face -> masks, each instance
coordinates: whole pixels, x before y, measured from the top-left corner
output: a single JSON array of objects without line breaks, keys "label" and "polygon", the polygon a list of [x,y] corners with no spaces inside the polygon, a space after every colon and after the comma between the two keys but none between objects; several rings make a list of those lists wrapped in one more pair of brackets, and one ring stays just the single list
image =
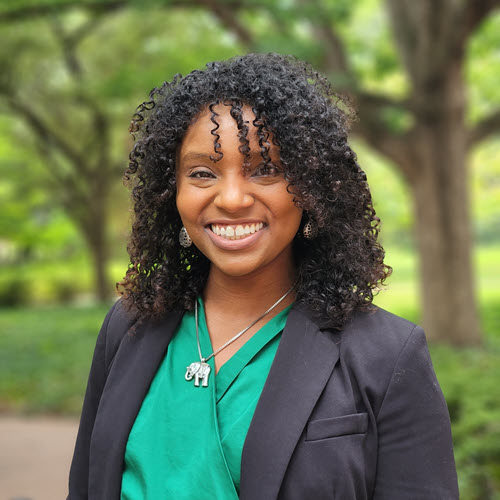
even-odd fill
[{"label": "face", "polygon": [[214,136],[210,133],[214,126],[208,110],[202,111],[188,129],[178,151],[177,172],[177,207],[183,223],[194,244],[211,262],[220,271],[231,276],[245,276],[260,270],[272,268],[277,272],[292,265],[292,241],[299,227],[303,211],[293,204],[293,195],[287,192],[287,183],[284,178],[279,161],[279,151],[276,145],[270,145],[271,164],[264,168],[255,128],[252,124],[255,117],[250,107],[243,106],[243,117],[249,128],[248,137],[250,144],[251,172],[245,173],[242,167],[244,158],[238,148],[240,145],[237,124],[230,114],[230,107],[221,104],[213,108],[217,113],[218,130],[223,158],[215,163],[209,157],[214,154]]}]

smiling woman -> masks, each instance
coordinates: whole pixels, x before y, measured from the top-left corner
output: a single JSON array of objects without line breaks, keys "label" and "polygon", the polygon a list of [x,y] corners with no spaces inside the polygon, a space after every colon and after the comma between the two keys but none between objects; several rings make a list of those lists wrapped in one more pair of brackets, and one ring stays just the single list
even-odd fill
[{"label": "smiling woman", "polygon": [[365,175],[346,139],[351,110],[333,91],[328,81],[304,62],[275,54],[253,54],[211,64],[153,90],[135,114],[130,128],[136,140],[125,177],[131,182],[135,216],[129,247],[130,267],[118,287],[122,296],[107,315],[97,341],[70,476],[68,499],[212,498],[217,499],[458,499],[448,411],[431,364],[423,329],[372,305],[373,294],[390,272],[378,239],[378,224]]},{"label": "smiling woman", "polygon": [[[288,280],[293,279],[293,265],[292,244],[301,222],[302,210],[295,205],[293,195],[287,191],[288,183],[284,178],[277,145],[269,145],[269,161],[265,164],[260,152],[256,127],[252,123],[256,118],[250,106],[242,106],[242,120],[249,124],[247,135],[249,154],[247,168],[243,169],[244,158],[239,149],[238,125],[230,114],[232,104],[214,106],[200,113],[190,126],[180,146],[177,174],[177,208],[185,228],[196,246],[211,262],[210,280],[219,280],[218,274],[235,277],[246,276],[246,280],[251,280],[260,275],[258,279],[273,282],[280,276],[286,276]],[[212,132],[214,121],[216,122],[221,153],[217,161],[210,160],[214,149]]]}]

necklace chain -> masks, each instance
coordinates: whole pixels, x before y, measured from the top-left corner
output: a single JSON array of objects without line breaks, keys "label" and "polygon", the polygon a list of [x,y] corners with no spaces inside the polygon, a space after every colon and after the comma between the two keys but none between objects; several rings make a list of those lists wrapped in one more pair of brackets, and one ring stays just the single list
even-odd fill
[{"label": "necklace chain", "polygon": [[281,297],[268,309],[248,326],[238,333],[215,351],[205,358],[202,355],[199,337],[198,314],[198,306],[197,299],[195,299],[195,320],[197,345],[200,361],[191,363],[190,365],[186,367],[185,380],[188,381],[195,380],[194,385],[199,388],[201,380],[202,384],[202,387],[208,387],[208,381],[211,370],[211,366],[206,362],[216,355],[229,345],[240,337],[254,325],[270,312],[283,301],[296,286],[297,282],[295,282],[289,290]]},{"label": "necklace chain", "polygon": [[242,330],[211,354],[205,358],[202,356],[200,343],[199,339],[198,318],[198,308],[197,299],[195,299],[195,318],[196,332],[197,344],[200,360],[201,363],[205,363],[220,352],[225,348],[235,341],[240,337],[253,326],[270,312],[282,302],[296,286],[297,282],[295,282],[285,294],[281,297],[268,309],[248,326]]}]

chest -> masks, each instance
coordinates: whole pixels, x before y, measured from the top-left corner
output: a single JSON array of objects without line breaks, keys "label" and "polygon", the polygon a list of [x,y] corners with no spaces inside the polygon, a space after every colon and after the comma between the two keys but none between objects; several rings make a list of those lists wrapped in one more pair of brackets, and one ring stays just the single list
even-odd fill
[{"label": "chest", "polygon": [[351,498],[366,500],[370,498],[374,487],[374,473],[377,461],[377,433],[375,423],[369,410],[353,396],[353,390],[350,380],[337,364],[308,418],[287,465],[278,497],[279,500],[299,500],[304,498],[327,499],[343,499]]},{"label": "chest", "polygon": [[[187,314],[169,345],[165,356],[153,380],[130,433],[126,449],[122,488],[122,496],[128,498],[180,498],[178,493],[182,491],[182,498],[194,498],[201,490],[209,498],[232,500],[238,497],[243,444],[260,394],[279,342],[284,318],[266,326],[249,340],[224,366],[220,373],[214,376],[214,358],[207,360],[213,375],[207,376],[207,386],[201,386],[190,379],[179,376],[196,352],[194,318]],[[199,327],[199,341],[201,350],[204,355],[210,351],[210,340],[202,315]],[[207,464],[200,470],[200,461]]]},{"label": "chest", "polygon": [[[261,320],[247,330],[236,339],[232,340],[235,336],[245,329],[252,323],[252,319],[244,318],[233,318],[227,315],[217,314],[212,313],[206,315],[206,323],[211,345],[210,352],[202,352],[203,357],[207,357],[214,352],[218,353],[214,357],[215,372],[218,373],[221,367],[235,355],[259,330],[265,323],[271,319],[270,317]],[[231,342],[224,347],[223,347],[227,342]]]}]

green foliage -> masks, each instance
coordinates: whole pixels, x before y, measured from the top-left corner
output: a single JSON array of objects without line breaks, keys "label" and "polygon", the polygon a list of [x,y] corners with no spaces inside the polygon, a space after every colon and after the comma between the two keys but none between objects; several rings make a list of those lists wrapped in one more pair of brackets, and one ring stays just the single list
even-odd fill
[{"label": "green foliage", "polygon": [[[5,306],[50,305],[50,304],[79,302],[81,300],[87,301],[92,295],[92,267],[87,255],[80,253],[65,259],[46,259],[36,262],[30,260],[1,268],[0,281],[0,307]],[[112,284],[122,279],[126,269],[126,260],[123,256],[111,262],[108,271]]]},{"label": "green foliage", "polygon": [[125,134],[129,118],[137,105],[146,98],[149,90],[172,78],[177,73],[185,74],[213,59],[230,57],[238,51],[238,46],[231,35],[220,30],[209,13],[201,9],[168,12],[163,9],[149,10],[145,11],[126,10],[118,15],[108,18],[96,30],[94,36],[84,39],[81,48],[82,57],[86,62],[86,68],[88,72],[88,83],[96,94],[113,109],[123,110],[123,115],[117,116],[117,124]]},{"label": "green foliage", "polygon": [[29,283],[27,279],[21,276],[16,275],[3,280],[0,283],[0,305],[10,307],[15,306],[24,305],[30,302],[30,293],[31,291]]},{"label": "green foliage", "polygon": [[468,91],[470,121],[475,122],[484,116],[488,116],[498,105],[500,101],[500,89],[498,85],[498,75],[500,71],[500,59],[498,49],[500,45],[500,12],[498,10],[486,19],[481,27],[470,40],[467,48],[466,69],[466,77],[469,84]]},{"label": "green foliage", "polygon": [[[370,150],[360,140],[353,140],[353,148],[357,153],[360,164],[367,174],[376,211],[382,222],[381,238],[384,243],[393,246],[409,248],[414,246],[413,227],[414,216],[412,208],[412,196],[407,185],[399,172],[390,165],[387,161]],[[500,241],[500,140],[495,138],[480,144],[472,153],[470,159],[471,214],[475,238],[475,242],[480,245],[486,245],[495,244]]]},{"label": "green foliage", "polygon": [[381,239],[384,244],[396,244],[407,248],[413,244],[412,231],[413,218],[411,200],[411,193],[398,172],[390,167],[385,160],[371,151],[359,140],[352,140],[353,148],[357,153],[359,163],[366,172],[371,191],[375,209],[382,222],[381,227]]},{"label": "green foliage", "polygon": [[73,307],[59,307],[51,309],[26,310],[20,309],[4,310],[0,312],[0,393],[0,409],[12,411],[72,414],[76,415],[81,410],[83,386],[87,377],[98,327],[105,314],[106,307],[77,308]]},{"label": "green foliage", "polygon": [[[448,404],[452,424],[455,455],[459,476],[459,483],[462,498],[481,500],[499,498],[500,485],[500,398],[498,387],[500,376],[500,337],[494,338],[489,337],[484,349],[469,349],[458,352],[443,346],[433,346],[431,353],[437,374]],[[500,302],[496,302],[493,307],[500,310]]]},{"label": "green foliage", "polygon": [[472,201],[475,231],[477,240],[482,243],[492,243],[498,241],[500,236],[500,139],[496,138],[482,144],[476,150],[472,156],[471,167],[472,174],[471,178],[472,184]]},{"label": "green foliage", "polygon": [[346,43],[346,49],[355,72],[367,90],[377,93],[386,93],[394,97],[405,97],[409,91],[408,81],[401,67],[396,47],[393,41],[387,11],[381,5],[380,0],[367,0],[356,2],[352,7],[352,12],[348,22],[337,25],[338,29]]}]

